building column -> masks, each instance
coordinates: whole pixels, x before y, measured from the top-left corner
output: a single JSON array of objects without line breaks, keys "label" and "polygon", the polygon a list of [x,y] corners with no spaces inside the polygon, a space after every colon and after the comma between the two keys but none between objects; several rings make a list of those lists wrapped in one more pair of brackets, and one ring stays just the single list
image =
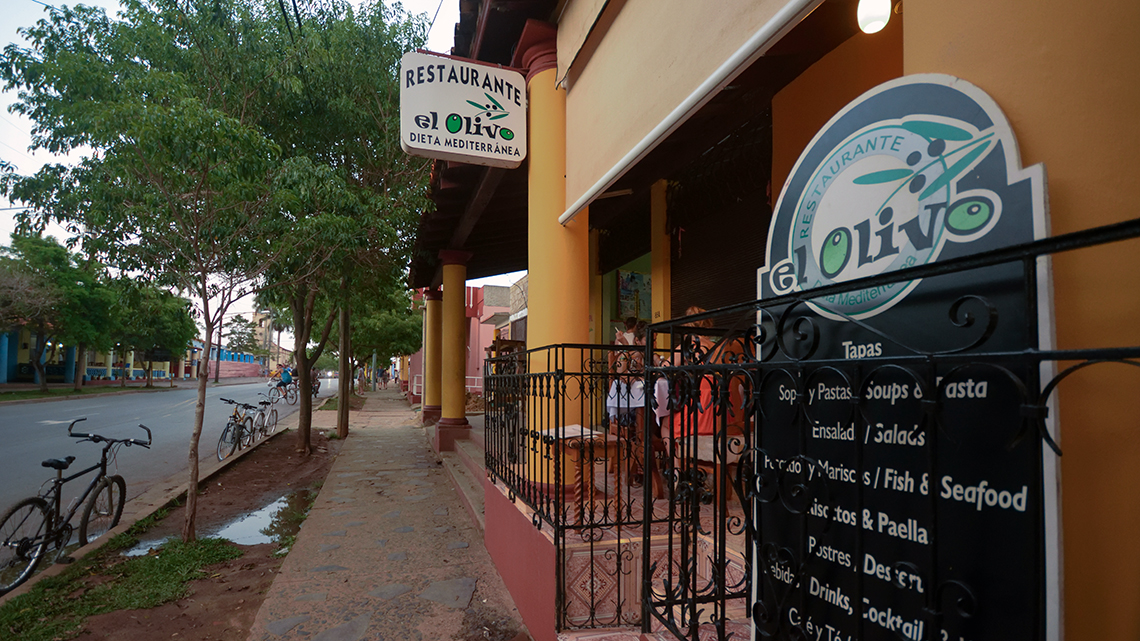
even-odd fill
[{"label": "building column", "polygon": [[454,440],[467,439],[470,426],[465,417],[465,384],[467,353],[466,282],[466,264],[472,255],[468,252],[445,250],[440,252],[443,274],[441,386],[442,414],[436,431],[434,447],[438,451],[454,450]]},{"label": "building column", "polygon": [[590,337],[589,342],[593,344],[604,344],[608,342],[605,331],[608,326],[603,314],[603,280],[599,270],[600,250],[600,230],[594,229],[589,231],[589,307],[590,311],[589,326]]},{"label": "building column", "polygon": [[[547,25],[548,34],[536,33],[520,56],[526,69],[529,100],[528,205],[528,301],[527,348],[532,349],[560,343],[585,343],[589,342],[590,287],[588,212],[584,212],[563,226],[557,220],[566,208],[566,137],[565,90],[557,86],[555,35],[554,28]],[[545,26],[531,21],[526,28],[541,31]],[[523,42],[529,34],[524,29]]]},{"label": "building column", "polygon": [[[667,181],[659,180],[652,185],[650,190],[651,210],[651,276],[652,322],[657,323],[671,320],[671,244],[666,222],[667,218]],[[669,348],[669,335],[658,335],[656,343],[656,348]]]},{"label": "building column", "polygon": [[441,346],[442,324],[442,294],[437,288],[425,292],[425,323],[423,360],[422,420],[425,425],[437,423],[441,416]]},{"label": "building column", "polygon": [[65,347],[64,370],[64,383],[74,383],[75,377],[75,369],[77,353],[77,349],[75,346]]},{"label": "building column", "polygon": [[6,336],[0,340],[5,340],[8,346],[7,355],[7,359],[3,364],[6,374],[6,380],[9,382],[14,382],[17,375],[20,351],[20,330],[15,330],[6,334]]},{"label": "building column", "polygon": [[0,334],[0,384],[9,383],[9,345],[11,341],[11,333]]}]

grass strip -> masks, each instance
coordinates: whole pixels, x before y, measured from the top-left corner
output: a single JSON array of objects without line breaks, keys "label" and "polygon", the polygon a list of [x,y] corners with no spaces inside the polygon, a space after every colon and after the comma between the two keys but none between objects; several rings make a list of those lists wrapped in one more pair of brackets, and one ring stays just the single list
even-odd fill
[{"label": "grass strip", "polygon": [[[108,562],[114,562],[109,554],[92,555],[70,567],[60,575],[42,580],[27,593],[13,599],[0,608],[0,637],[32,641],[50,641],[72,637],[81,632],[86,617],[119,610],[151,608],[186,596],[188,582],[206,576],[201,568],[242,556],[242,551],[228,541],[220,539],[202,539],[189,543],[173,540],[167,542],[156,554],[128,559],[107,567]],[[88,588],[84,579],[95,576],[106,577],[104,582]]]},{"label": "grass strip", "polygon": [[[136,544],[139,536],[170,511],[164,508],[111,540],[100,550],[75,563],[59,575],[42,580],[27,593],[13,599],[0,608],[0,637],[30,641],[53,641],[72,637],[80,633],[86,617],[119,610],[151,608],[186,596],[189,582],[205,576],[202,568],[241,556],[243,552],[229,541],[209,538],[187,543],[174,539],[169,540],[156,554],[124,559],[118,553]],[[100,577],[100,582],[90,585],[86,581],[93,577]]]}]

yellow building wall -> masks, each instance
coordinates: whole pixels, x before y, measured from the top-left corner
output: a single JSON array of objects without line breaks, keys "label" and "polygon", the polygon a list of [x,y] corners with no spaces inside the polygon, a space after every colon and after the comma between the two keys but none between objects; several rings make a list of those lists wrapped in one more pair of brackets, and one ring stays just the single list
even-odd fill
[{"label": "yellow building wall", "polygon": [[858,35],[849,39],[813,65],[778,93],[772,100],[772,170],[773,204],[777,201],[786,180],[799,156],[819,130],[842,108],[867,90],[903,74],[903,20],[895,16],[881,32],[870,35]]},{"label": "yellow building wall", "polygon": [[[1005,112],[1019,141],[1023,165],[1045,163],[1052,235],[1135,218],[1140,212],[1134,203],[1139,180],[1131,168],[1140,146],[1140,1],[1107,0],[1093,4],[1054,0],[1017,2],[906,0],[905,73],[939,72],[962,77],[986,91]],[[1137,485],[1140,466],[1140,432],[1135,425],[1140,412],[1140,371],[1112,365],[1087,369],[1062,385],[1060,397],[1064,617],[1066,640],[1134,641],[1140,637],[1140,507]],[[1140,244],[1131,242],[1058,256],[1053,263],[1058,347],[1138,345],[1140,336]]]}]

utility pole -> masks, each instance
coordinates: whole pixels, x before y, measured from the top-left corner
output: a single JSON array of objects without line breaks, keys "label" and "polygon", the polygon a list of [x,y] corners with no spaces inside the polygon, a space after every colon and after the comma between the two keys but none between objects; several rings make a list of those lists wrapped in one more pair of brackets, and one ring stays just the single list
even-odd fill
[{"label": "utility pole", "polygon": [[219,381],[222,346],[222,336],[224,319],[219,317],[218,334],[218,340],[216,350],[216,356],[215,379],[214,381],[216,385]]}]

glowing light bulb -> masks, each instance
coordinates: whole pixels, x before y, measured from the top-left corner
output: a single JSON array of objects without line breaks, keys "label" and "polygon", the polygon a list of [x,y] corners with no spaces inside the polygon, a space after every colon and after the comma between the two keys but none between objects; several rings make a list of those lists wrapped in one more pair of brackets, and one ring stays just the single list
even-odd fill
[{"label": "glowing light bulb", "polygon": [[860,29],[865,33],[870,34],[875,33],[883,29],[889,21],[891,10],[891,0],[860,0],[857,9],[857,19]]}]

